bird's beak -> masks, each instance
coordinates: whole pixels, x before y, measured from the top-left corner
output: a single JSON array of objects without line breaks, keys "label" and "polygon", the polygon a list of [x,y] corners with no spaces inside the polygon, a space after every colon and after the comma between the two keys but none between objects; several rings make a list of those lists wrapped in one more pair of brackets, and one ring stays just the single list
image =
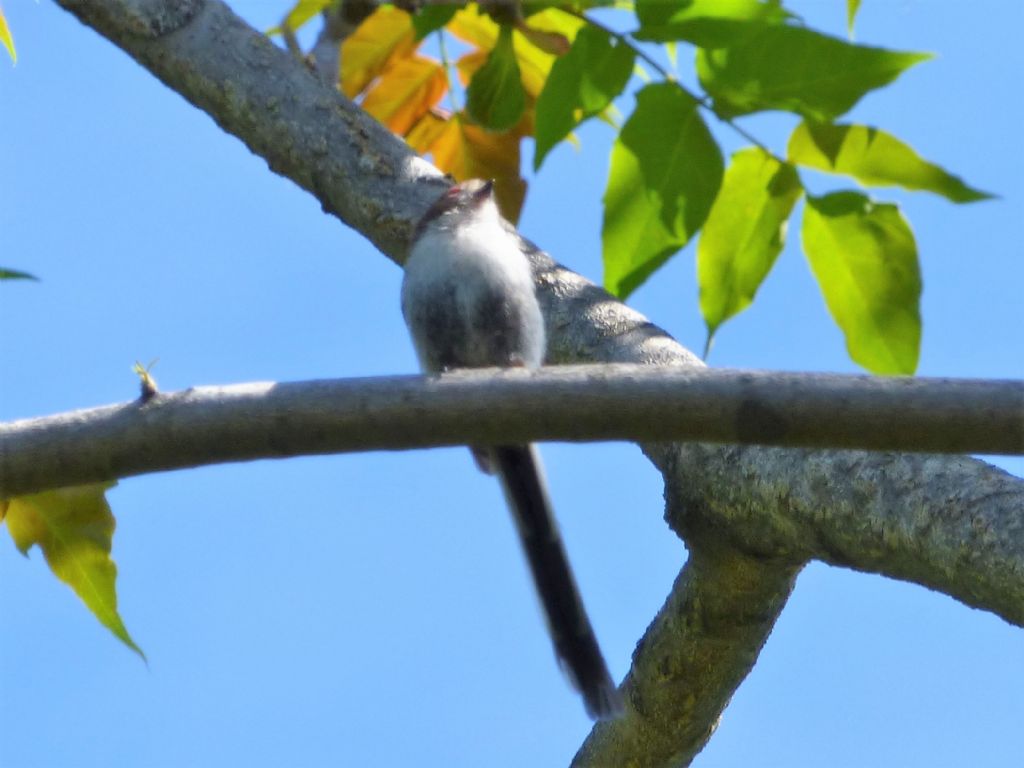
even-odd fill
[{"label": "bird's beak", "polygon": [[494,196],[493,193],[494,183],[492,179],[487,179],[475,193],[474,196],[475,200],[479,203]]}]

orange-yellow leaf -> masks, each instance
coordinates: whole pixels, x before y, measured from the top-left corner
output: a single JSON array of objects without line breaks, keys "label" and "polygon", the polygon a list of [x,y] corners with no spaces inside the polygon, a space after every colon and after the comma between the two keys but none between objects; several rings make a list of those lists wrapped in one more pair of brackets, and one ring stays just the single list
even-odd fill
[{"label": "orange-yellow leaf", "polygon": [[378,9],[361,24],[357,30],[344,41],[341,51],[341,89],[346,96],[353,98],[364,90],[385,68],[392,59],[409,56],[418,46],[415,36],[410,15],[388,6]]},{"label": "orange-yellow leaf", "polygon": [[430,111],[423,115],[406,135],[405,140],[418,154],[424,155],[430,152],[434,144],[447,128],[449,119],[433,111]]},{"label": "orange-yellow leaf", "polygon": [[118,613],[115,586],[117,569],[110,555],[115,521],[103,493],[114,484],[109,483],[66,488],[8,499],[5,521],[17,548],[25,555],[32,546],[39,546],[50,568],[59,579],[69,585],[103,625],[129,647],[143,655],[128,633]]},{"label": "orange-yellow leaf", "polygon": [[519,175],[519,138],[503,133],[490,133],[466,121],[459,115],[455,115],[447,122],[445,129],[433,144],[432,151],[436,164],[459,181],[474,178],[495,178],[512,175]]},{"label": "orange-yellow leaf", "polygon": [[456,69],[459,75],[460,82],[465,86],[472,79],[472,75],[486,62],[489,54],[489,50],[476,50],[462,56],[456,63]]},{"label": "orange-yellow leaf", "polygon": [[417,56],[409,58],[398,58],[386,69],[362,101],[362,108],[396,133],[403,135],[442,98],[447,89],[447,79],[443,67],[434,60]]},{"label": "orange-yellow leaf", "polygon": [[2,10],[0,8],[0,41],[7,50],[13,61],[16,63],[17,57],[12,35]]},{"label": "orange-yellow leaf", "polygon": [[526,182],[520,178],[520,139],[514,132],[492,133],[465,121],[459,114],[450,119],[432,145],[431,152],[436,165],[459,181],[474,178],[493,179],[495,183],[495,192],[499,208],[505,218],[514,223],[518,220],[526,190]]},{"label": "orange-yellow leaf", "polygon": [[526,181],[518,176],[513,177],[502,177],[494,180],[494,186],[496,202],[503,217],[513,224],[517,224],[520,216],[528,185]]}]

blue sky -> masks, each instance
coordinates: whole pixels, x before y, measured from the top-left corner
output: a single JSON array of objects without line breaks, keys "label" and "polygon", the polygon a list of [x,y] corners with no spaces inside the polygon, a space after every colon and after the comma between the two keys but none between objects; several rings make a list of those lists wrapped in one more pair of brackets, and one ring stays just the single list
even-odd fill
[{"label": "blue sky", "polygon": [[[5,716],[0,762],[6,768],[89,766],[565,765],[590,727],[580,702],[559,673],[501,495],[494,481],[476,472],[467,451],[454,449],[263,462],[149,476],[123,482],[109,495],[119,520],[115,543],[122,616],[149,659],[148,666],[116,642],[46,570],[38,551],[25,561],[0,534],[0,700]],[[397,307],[401,272],[300,190],[99,36],[49,2],[3,1],[21,54],[16,68],[0,60],[1,265],[29,270],[43,282],[0,284],[0,420],[129,400],[137,393],[131,362],[160,357],[155,373],[164,390],[219,383],[410,373],[417,365]],[[739,690],[697,767],[852,765],[1008,765],[1020,760],[1024,706],[1024,636],[1000,620],[915,586],[813,564],[803,575],[754,672]],[[866,43],[939,54],[859,105],[851,117],[885,128],[999,200],[962,207],[922,194],[875,193],[901,203],[918,236],[924,274],[922,375],[1022,377],[1024,158],[1019,146],[1022,8],[1010,1],[866,1],[856,34]],[[633,445],[544,446],[554,500],[581,587],[614,676],[626,674],[632,649],[665,596],[687,553],[663,523],[660,478]],[[722,329],[710,361],[717,366],[854,372],[799,250],[795,233],[752,308]],[[592,279],[600,279],[600,209],[611,131],[597,122],[581,130],[582,150],[556,149],[532,185],[520,228],[557,258]],[[691,247],[662,269],[629,302],[693,350],[703,344]],[[790,3],[814,25],[842,35],[845,4],[840,0]],[[775,115],[743,123],[773,146],[782,147],[792,119]],[[255,27],[268,28],[283,9],[277,0],[233,4]],[[732,134],[713,126],[727,150],[740,147]],[[1024,475],[1021,459],[996,459],[998,465]],[[838,188],[842,183],[816,176],[815,189]]]}]

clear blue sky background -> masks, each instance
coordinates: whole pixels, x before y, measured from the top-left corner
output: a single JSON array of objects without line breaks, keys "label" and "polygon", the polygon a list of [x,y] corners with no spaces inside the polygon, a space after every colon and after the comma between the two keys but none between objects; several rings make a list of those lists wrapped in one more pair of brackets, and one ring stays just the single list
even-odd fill
[{"label": "clear blue sky background", "polygon": [[[465,449],[301,459],[209,468],[126,480],[109,495],[119,520],[115,546],[123,618],[150,660],[148,667],[111,637],[47,570],[38,551],[25,561],[0,534],[0,764],[7,768],[78,766],[565,766],[591,725],[557,668],[497,485],[476,472]],[[132,399],[138,388],[130,364],[158,356],[161,387],[413,372],[416,364],[397,305],[401,271],[176,94],[49,1],[3,0],[21,55],[16,68],[0,60],[1,264],[34,272],[43,282],[0,284],[0,420]],[[920,587],[813,564],[805,571],[755,670],[730,705],[698,766],[1014,765],[1024,751],[1024,633]],[[940,54],[856,107],[853,118],[884,127],[1001,200],[961,208],[927,195],[879,194],[900,201],[918,234],[925,282],[922,375],[1022,376],[1024,157],[1020,147],[1023,9],[1012,1],[865,1],[856,33],[862,42]],[[625,675],[634,645],[665,597],[687,553],[663,523],[660,478],[633,445],[544,446],[554,500],[588,607],[615,676]],[[753,308],[723,329],[710,362],[717,365],[794,370],[854,371],[793,237]],[[560,147],[532,185],[521,229],[570,267],[599,280],[599,204],[611,135],[596,123],[581,131],[582,151]],[[691,248],[662,270],[629,302],[693,349],[703,342]],[[794,0],[791,6],[812,24],[842,35],[845,2]],[[253,0],[234,4],[257,28],[267,28],[281,12],[284,0]],[[793,120],[779,115],[745,124],[779,148]],[[1004,458],[996,463],[1022,475],[1024,462]],[[730,151],[736,137],[714,127]],[[836,188],[842,183],[820,177],[816,188]]]}]

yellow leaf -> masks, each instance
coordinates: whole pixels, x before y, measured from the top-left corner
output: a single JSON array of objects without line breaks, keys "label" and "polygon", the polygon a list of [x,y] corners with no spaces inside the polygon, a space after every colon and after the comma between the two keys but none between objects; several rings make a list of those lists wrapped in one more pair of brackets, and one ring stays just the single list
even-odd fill
[{"label": "yellow leaf", "polygon": [[396,133],[403,135],[442,98],[447,89],[447,78],[443,67],[436,61],[418,56],[407,58],[398,58],[389,65],[362,101],[362,108]]},{"label": "yellow leaf", "polygon": [[17,57],[12,35],[2,10],[0,8],[0,41],[7,50],[13,61],[16,63]]},{"label": "yellow leaf", "polygon": [[579,17],[556,8],[548,8],[527,17],[526,22],[533,30],[546,32],[564,37],[571,46],[577,32],[587,23]]},{"label": "yellow leaf", "polygon": [[364,90],[385,68],[392,59],[408,56],[418,45],[409,15],[392,7],[381,7],[365,20],[357,30],[344,41],[341,51],[341,89],[346,96],[353,98]]},{"label": "yellow leaf", "polygon": [[[448,126],[448,118],[431,111],[423,115],[406,135],[405,140],[418,154],[424,155],[431,151],[434,144]],[[0,508],[0,514],[2,514],[2,508]]]},{"label": "yellow leaf", "polygon": [[467,122],[459,115],[455,115],[448,122],[433,143],[431,149],[435,164],[459,181],[475,178],[493,179],[495,183],[495,193],[499,208],[505,218],[514,223],[518,220],[526,190],[526,183],[520,176],[520,166],[519,137],[512,132],[493,133]]},{"label": "yellow leaf", "polygon": [[285,17],[281,24],[267,31],[267,35],[277,35],[282,33],[284,26],[293,31],[297,30],[329,6],[334,0],[298,0]]},{"label": "yellow leaf", "polygon": [[6,524],[17,548],[26,556],[31,546],[39,546],[50,568],[59,579],[69,585],[103,625],[128,646],[145,658],[128,633],[118,613],[115,586],[116,566],[110,556],[115,521],[104,494],[114,483],[71,487],[14,498],[7,500]]}]

